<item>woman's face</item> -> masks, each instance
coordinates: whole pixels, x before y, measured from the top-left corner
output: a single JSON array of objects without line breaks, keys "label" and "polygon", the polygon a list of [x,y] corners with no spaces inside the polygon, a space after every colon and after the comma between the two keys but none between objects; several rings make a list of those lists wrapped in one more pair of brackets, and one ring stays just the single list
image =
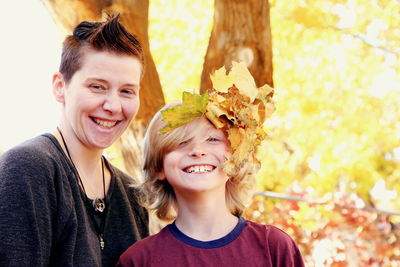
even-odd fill
[{"label": "woman's face", "polygon": [[139,99],[140,79],[142,70],[142,66],[139,60],[132,56],[89,50],[84,55],[82,66],[72,77],[68,84],[65,83],[61,74],[56,74],[53,79],[53,87],[59,94],[57,100],[63,103],[62,126],[64,134],[74,138],[88,148],[99,149],[103,149],[109,147],[116,139],[120,137],[137,113],[140,104]]}]

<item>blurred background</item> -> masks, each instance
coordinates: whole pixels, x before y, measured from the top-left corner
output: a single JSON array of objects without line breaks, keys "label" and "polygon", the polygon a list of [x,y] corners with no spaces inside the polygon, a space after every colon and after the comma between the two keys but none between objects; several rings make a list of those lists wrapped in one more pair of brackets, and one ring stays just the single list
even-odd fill
[{"label": "blurred background", "polygon": [[[290,234],[299,245],[308,266],[400,266],[400,31],[400,0],[328,0],[324,1],[248,0],[249,5],[263,4],[241,16],[257,29],[257,20],[266,27],[247,38],[239,26],[236,31],[217,31],[216,26],[220,21],[230,16],[233,1],[222,0],[180,1],[152,0],[148,2],[148,17],[142,18],[141,30],[148,28],[148,33],[139,33],[144,43],[148,40],[148,48],[153,60],[162,93],[153,99],[147,95],[147,101],[157,102],[157,108],[164,102],[180,99],[182,91],[200,91],[205,81],[202,71],[207,69],[206,61],[211,62],[207,52],[213,42],[213,26],[217,37],[227,35],[232,42],[227,50],[214,49],[213,55],[218,58],[233,58],[235,45],[241,37],[253,40],[248,49],[241,49],[238,57],[245,60],[260,86],[267,82],[275,88],[276,111],[264,126],[269,135],[259,151],[262,167],[258,177],[258,191],[245,216],[258,222],[276,225]],[[72,24],[86,15],[90,21],[94,13],[79,14],[98,1],[73,1],[81,6],[70,6],[72,1],[31,1],[15,0],[5,2],[0,24],[2,35],[0,47],[1,69],[0,118],[3,123],[0,141],[0,151],[4,151],[28,138],[54,129],[58,119],[60,107],[51,95],[51,77],[58,67],[61,43],[68,29],[67,20]],[[107,152],[115,164],[129,171],[124,150],[129,148],[122,141]],[[261,64],[257,53],[264,50],[272,65]],[[151,113],[138,116],[146,123]],[[262,44],[267,36],[267,46],[258,47],[258,39]],[[72,16],[67,9],[78,10],[78,15]],[[267,70],[260,74],[254,74],[257,68]],[[113,10],[126,11],[123,5]],[[260,77],[269,76],[264,83]]]}]

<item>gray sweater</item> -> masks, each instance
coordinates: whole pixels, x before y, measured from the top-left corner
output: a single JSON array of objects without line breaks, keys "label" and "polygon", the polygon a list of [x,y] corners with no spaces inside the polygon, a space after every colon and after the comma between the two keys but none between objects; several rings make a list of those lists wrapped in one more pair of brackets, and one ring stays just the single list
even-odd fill
[{"label": "gray sweater", "polygon": [[137,192],[129,184],[131,178],[106,161],[107,165],[111,171],[112,177],[107,199],[104,233],[105,249],[100,251],[98,235],[89,213],[90,205],[81,190],[72,166],[55,137],[49,134],[44,134],[21,144],[9,150],[0,157],[0,266],[114,266],[120,254],[133,243],[148,235],[148,213],[137,204]]}]

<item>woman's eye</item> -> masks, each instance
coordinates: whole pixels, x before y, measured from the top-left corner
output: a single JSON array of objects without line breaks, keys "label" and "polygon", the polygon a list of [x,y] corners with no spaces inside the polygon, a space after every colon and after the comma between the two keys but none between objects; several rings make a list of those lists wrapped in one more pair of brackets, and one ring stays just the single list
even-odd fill
[{"label": "woman's eye", "polygon": [[91,84],[90,87],[91,88],[94,90],[100,91],[101,90],[105,90],[105,87],[101,85],[95,84]]},{"label": "woman's eye", "polygon": [[214,142],[219,141],[219,139],[214,137],[210,137],[206,140],[209,141]]},{"label": "woman's eye", "polygon": [[131,89],[123,89],[121,92],[126,95],[136,95],[136,94],[135,90]]}]

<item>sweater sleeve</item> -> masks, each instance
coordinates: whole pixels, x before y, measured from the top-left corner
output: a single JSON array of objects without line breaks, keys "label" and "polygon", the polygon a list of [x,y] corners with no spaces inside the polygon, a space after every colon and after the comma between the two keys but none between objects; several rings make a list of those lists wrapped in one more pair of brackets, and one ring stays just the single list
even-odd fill
[{"label": "sweater sleeve", "polygon": [[0,157],[0,260],[0,266],[48,266],[50,257],[52,240],[52,211],[54,211],[56,205],[52,169],[50,165],[50,157],[46,158],[44,153],[38,152],[28,147],[18,147],[8,151]]}]

